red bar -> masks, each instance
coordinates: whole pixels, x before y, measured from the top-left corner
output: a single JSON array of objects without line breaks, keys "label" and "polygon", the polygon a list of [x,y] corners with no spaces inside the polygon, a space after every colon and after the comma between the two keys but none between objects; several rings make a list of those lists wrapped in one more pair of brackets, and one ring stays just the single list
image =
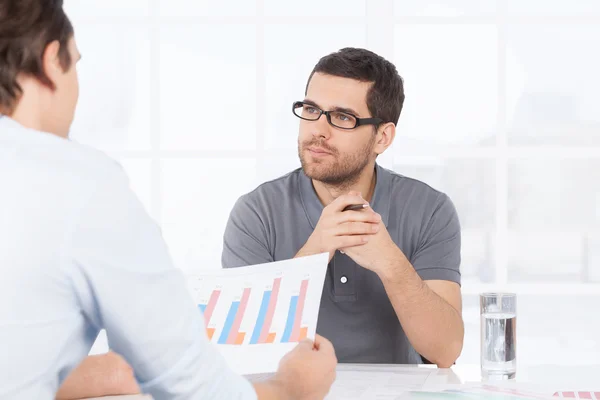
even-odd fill
[{"label": "red bar", "polygon": [[308,280],[303,280],[301,286],[297,307],[296,311],[294,324],[292,329],[292,333],[290,337],[290,342],[298,342],[300,337],[300,332],[302,316],[305,301],[307,292],[308,284]]},{"label": "red bar", "polygon": [[277,299],[281,281],[281,277],[274,280],[268,307],[266,316],[258,342],[260,344],[266,343],[269,335],[269,330],[270,330],[277,303]]},{"label": "red bar", "polygon": [[236,342],[241,324],[244,314],[245,310],[247,306],[251,290],[250,288],[246,288],[243,293],[237,313],[227,340],[227,344],[236,344]]},{"label": "red bar", "polygon": [[573,392],[564,392],[562,393],[564,398],[575,398],[575,393]]},{"label": "red bar", "polygon": [[204,312],[205,326],[208,326],[211,317],[216,305],[221,292],[217,290],[215,290],[211,295],[210,299]]},{"label": "red bar", "polygon": [[594,394],[597,400],[600,400],[600,392],[594,392]]},{"label": "red bar", "polygon": [[579,392],[578,395],[580,399],[592,399],[592,393],[590,392]]}]

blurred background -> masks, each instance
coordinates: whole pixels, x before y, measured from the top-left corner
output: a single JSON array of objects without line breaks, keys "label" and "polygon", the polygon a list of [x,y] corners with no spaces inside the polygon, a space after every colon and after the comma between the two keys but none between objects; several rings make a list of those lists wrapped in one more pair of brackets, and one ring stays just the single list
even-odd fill
[{"label": "blurred background", "polygon": [[[456,205],[463,228],[462,269],[466,334],[464,351],[458,363],[479,363],[479,292],[506,290],[518,293],[518,364],[597,364],[600,357],[600,82],[600,3],[596,0],[305,0],[301,2],[282,0],[65,0],[65,8],[73,22],[82,59],[79,65],[81,99],[71,134],[74,140],[102,149],[122,163],[147,210],[161,226],[177,265],[188,273],[220,267],[222,235],[230,209],[240,195],[299,166],[296,150],[298,119],[291,114],[291,102],[302,99],[308,75],[320,57],[346,46],[365,47],[394,62],[405,81],[406,100],[394,146],[378,160],[383,166],[421,180],[448,194]],[[92,352],[105,351],[105,338],[101,337]]]}]

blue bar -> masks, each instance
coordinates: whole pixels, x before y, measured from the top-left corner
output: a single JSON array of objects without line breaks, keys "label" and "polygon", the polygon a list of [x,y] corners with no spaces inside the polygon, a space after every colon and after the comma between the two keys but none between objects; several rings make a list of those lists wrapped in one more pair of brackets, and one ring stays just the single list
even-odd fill
[{"label": "blue bar", "polygon": [[268,308],[269,303],[272,291],[265,291],[263,297],[259,313],[257,320],[250,343],[251,344],[257,344],[260,336]]},{"label": "blue bar", "polygon": [[284,333],[281,340],[282,343],[289,342],[293,327],[295,319],[296,310],[297,306],[298,296],[293,296],[291,299],[288,316]]},{"label": "blue bar", "polygon": [[218,340],[218,344],[226,344],[231,329],[240,303],[239,301],[237,302],[233,302],[231,307],[228,313],[224,327],[224,328]]},{"label": "blue bar", "polygon": [[199,304],[198,306],[201,312],[204,314],[204,312],[207,306],[206,304]]}]

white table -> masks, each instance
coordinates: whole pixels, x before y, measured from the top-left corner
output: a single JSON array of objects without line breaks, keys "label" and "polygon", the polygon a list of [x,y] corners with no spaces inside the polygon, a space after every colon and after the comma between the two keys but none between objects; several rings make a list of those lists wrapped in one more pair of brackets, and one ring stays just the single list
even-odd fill
[{"label": "white table", "polygon": [[[437,390],[449,388],[458,389],[482,382],[479,365],[456,365],[449,369],[439,369],[431,366],[343,364],[338,367],[338,377],[327,400],[358,399],[393,399],[396,389],[399,395],[403,389],[424,390]],[[516,379],[504,381],[490,381],[484,382],[495,387],[509,389],[516,389],[548,395],[558,392],[571,391],[600,391],[600,365],[593,366],[517,366],[517,374]],[[365,393],[362,397],[357,394],[361,389]],[[368,389],[369,381],[373,382]]]},{"label": "white table", "polygon": [[[392,382],[392,393],[395,384],[399,395],[407,385],[420,386],[424,390],[434,390],[446,386],[459,387],[481,381],[480,369],[478,365],[456,365],[449,369],[438,369],[432,366],[385,365],[363,364],[339,364],[338,369],[338,377],[327,400],[347,400],[349,395],[356,396],[359,390],[370,383],[380,383],[379,387],[387,382]],[[516,388],[550,394],[559,391],[600,391],[600,365],[586,366],[517,366],[517,375],[515,380],[499,382],[488,382],[499,387]],[[105,400],[109,399],[120,400],[151,400],[149,396],[137,395],[139,396],[116,396],[101,398]],[[364,399],[375,398],[376,393],[364,394]],[[385,398],[383,393],[380,398]]]}]

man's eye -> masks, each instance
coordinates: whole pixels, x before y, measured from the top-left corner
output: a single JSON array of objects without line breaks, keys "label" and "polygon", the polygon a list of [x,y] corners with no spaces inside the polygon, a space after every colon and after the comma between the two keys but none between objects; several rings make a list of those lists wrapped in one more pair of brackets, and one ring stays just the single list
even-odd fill
[{"label": "man's eye", "polygon": [[332,115],[334,116],[333,117],[338,120],[344,122],[348,122],[354,120],[352,119],[354,118],[349,115],[341,113],[336,113]]}]

